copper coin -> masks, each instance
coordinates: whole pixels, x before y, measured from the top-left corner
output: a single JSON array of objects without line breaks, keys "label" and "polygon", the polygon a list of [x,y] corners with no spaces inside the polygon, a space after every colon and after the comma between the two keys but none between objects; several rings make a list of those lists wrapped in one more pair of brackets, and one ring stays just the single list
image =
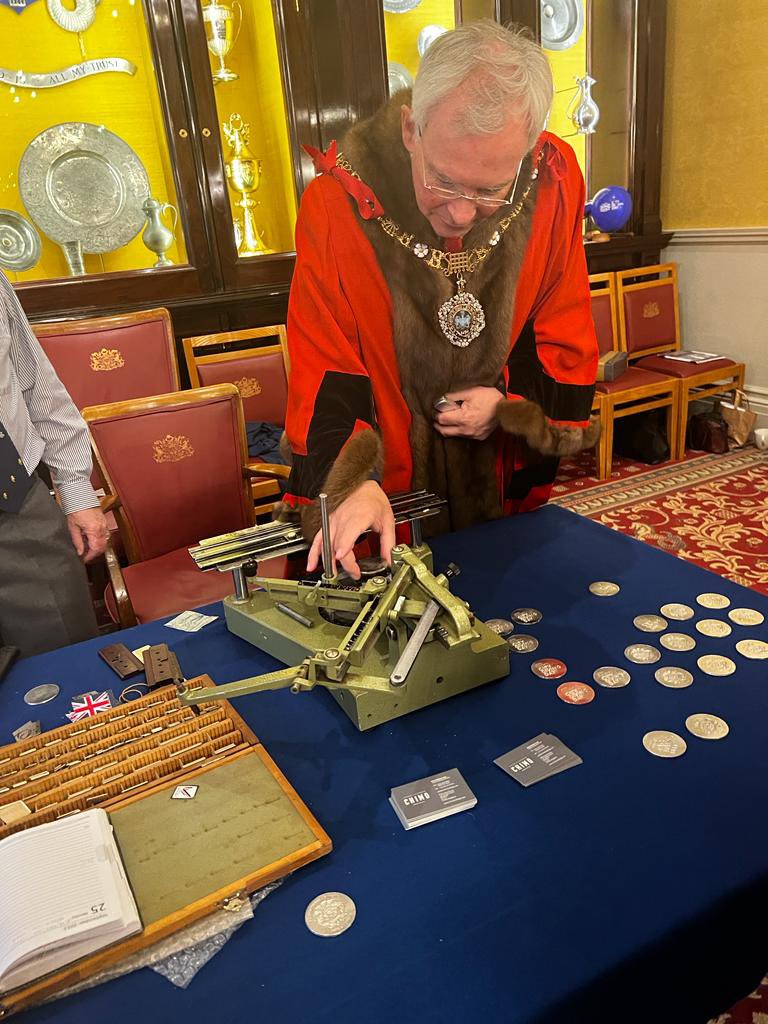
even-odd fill
[{"label": "copper coin", "polygon": [[564,683],[559,685],[556,692],[559,698],[567,703],[578,705],[590,703],[595,697],[595,692],[593,688],[587,684],[573,681]]},{"label": "copper coin", "polygon": [[541,679],[556,679],[561,678],[567,673],[567,666],[561,661],[557,659],[547,658],[535,660],[531,666],[532,672]]}]

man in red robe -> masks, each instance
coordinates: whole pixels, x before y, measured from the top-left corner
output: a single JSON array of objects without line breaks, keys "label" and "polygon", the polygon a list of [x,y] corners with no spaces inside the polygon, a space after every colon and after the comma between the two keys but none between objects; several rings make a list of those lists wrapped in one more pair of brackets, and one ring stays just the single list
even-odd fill
[{"label": "man in red robe", "polygon": [[595,443],[597,425],[590,420],[597,356],[582,235],[584,183],[571,147],[543,129],[552,99],[552,77],[544,52],[525,35],[481,21],[441,35],[424,56],[412,94],[400,91],[376,115],[349,131],[340,149],[314,154],[320,175],[304,193],[296,229],[297,259],[289,306],[288,339],[292,367],[286,427],[294,458],[286,502],[301,510],[304,534],[314,538],[308,568],[316,567],[320,549],[315,498],[323,490],[330,496],[333,558],[357,577],[354,544],[367,529],[380,533],[382,556],[388,560],[396,533],[387,494],[424,487],[448,500],[437,529],[454,529],[540,505],[548,499],[559,457]]}]

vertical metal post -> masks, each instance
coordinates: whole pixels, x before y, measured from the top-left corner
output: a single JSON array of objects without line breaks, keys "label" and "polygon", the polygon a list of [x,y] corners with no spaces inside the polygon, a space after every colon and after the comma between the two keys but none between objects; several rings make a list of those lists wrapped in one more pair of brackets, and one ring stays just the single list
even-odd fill
[{"label": "vertical metal post", "polygon": [[411,547],[416,548],[422,546],[423,542],[422,527],[421,519],[415,519],[410,521],[411,533]]},{"label": "vertical metal post", "polygon": [[235,588],[235,593],[234,597],[237,602],[249,601],[249,595],[247,583],[244,571],[242,566],[237,566],[232,571]]},{"label": "vertical metal post", "polygon": [[321,492],[318,496],[321,517],[322,545],[323,579],[330,580],[334,578],[329,514],[328,505],[327,494]]}]

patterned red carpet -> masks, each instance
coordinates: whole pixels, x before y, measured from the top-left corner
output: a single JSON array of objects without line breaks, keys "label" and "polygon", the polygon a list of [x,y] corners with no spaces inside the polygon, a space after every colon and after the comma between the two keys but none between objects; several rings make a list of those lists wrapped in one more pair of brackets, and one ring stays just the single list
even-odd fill
[{"label": "patterned red carpet", "polygon": [[[689,560],[745,586],[768,593],[768,454],[749,448],[720,456],[688,452],[684,462],[653,468],[621,458],[614,459],[612,479],[602,484],[596,479],[593,453],[587,452],[562,464],[552,495],[552,502]],[[768,976],[757,990],[708,1024],[768,1024]]]},{"label": "patterned red carpet", "polygon": [[613,470],[619,476],[601,485],[583,474],[594,470],[589,461],[582,459],[581,465],[565,464],[553,490],[552,502],[691,561],[743,585],[768,594],[768,454],[749,447],[722,455],[690,454],[685,462],[651,468],[618,459]]}]

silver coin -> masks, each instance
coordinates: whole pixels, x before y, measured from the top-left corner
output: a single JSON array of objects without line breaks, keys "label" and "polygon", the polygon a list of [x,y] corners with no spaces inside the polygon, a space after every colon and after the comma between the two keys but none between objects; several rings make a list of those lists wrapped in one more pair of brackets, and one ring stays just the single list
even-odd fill
[{"label": "silver coin", "polygon": [[660,659],[661,653],[658,649],[650,645],[642,644],[630,644],[624,651],[625,657],[633,663],[642,664],[647,664],[654,663]]},{"label": "silver coin", "polygon": [[693,682],[693,675],[687,670],[675,667],[663,667],[655,670],[655,678],[660,684],[670,688],[684,688],[690,686]]},{"label": "silver coin", "polygon": [[24,696],[24,701],[29,705],[39,705],[50,701],[57,697],[60,691],[60,687],[56,684],[50,683],[36,686],[30,689]]},{"label": "silver coin", "polygon": [[530,625],[535,624],[541,621],[543,616],[539,610],[532,608],[520,608],[511,612],[510,617],[514,623],[525,625]]},{"label": "silver coin", "polygon": [[686,741],[678,734],[664,730],[655,730],[645,734],[643,738],[643,745],[647,751],[655,756],[666,758],[680,757],[687,749]]},{"label": "silver coin", "polygon": [[718,677],[732,675],[736,670],[736,664],[729,658],[718,655],[706,655],[698,658],[697,663],[700,669],[707,674]]},{"label": "silver coin", "polygon": [[635,617],[633,621],[634,626],[644,632],[660,632],[667,628],[668,624],[667,620],[657,615],[643,614]]},{"label": "silver coin", "polygon": [[711,740],[718,740],[723,738],[729,734],[729,726],[724,720],[711,714],[700,713],[689,716],[685,722],[686,727],[691,733],[699,738]]},{"label": "silver coin", "polygon": [[514,628],[513,623],[507,620],[495,618],[486,621],[486,626],[501,637],[513,632]]},{"label": "silver coin", "polygon": [[305,911],[305,922],[308,929],[316,935],[324,937],[329,937],[341,934],[351,926],[356,916],[356,906],[352,899],[345,894],[338,892],[328,892],[318,896],[310,902]]},{"label": "silver coin", "polygon": [[695,625],[696,630],[706,636],[710,637],[721,638],[732,634],[732,627],[727,623],[723,621],[714,619],[701,619]]},{"label": "silver coin", "polygon": [[618,584],[608,581],[594,581],[589,586],[589,591],[596,596],[614,596],[621,590]]},{"label": "silver coin", "polygon": [[663,647],[669,650],[680,651],[688,651],[696,648],[696,640],[687,634],[671,632],[659,636],[659,641]]},{"label": "silver coin", "polygon": [[728,611],[728,616],[732,621],[738,625],[749,626],[762,624],[765,619],[763,614],[753,609],[745,608],[735,608]]},{"label": "silver coin", "polygon": [[756,639],[744,639],[737,642],[735,646],[738,653],[750,659],[757,660],[762,660],[768,658],[768,644],[764,641]]},{"label": "silver coin", "polygon": [[726,608],[731,604],[730,599],[723,595],[715,593],[705,593],[697,596],[696,600],[699,605],[711,609],[722,609]]},{"label": "silver coin", "polygon": [[607,688],[618,688],[626,686],[630,682],[631,678],[630,674],[622,668],[613,666],[604,666],[594,671],[593,676],[594,681],[600,685]]},{"label": "silver coin", "polygon": [[685,604],[675,603],[671,603],[661,606],[660,611],[666,618],[676,620],[686,620],[692,618],[695,614],[695,610]]},{"label": "silver coin", "polygon": [[538,639],[532,636],[523,634],[517,634],[505,638],[507,643],[513,651],[520,653],[529,653],[535,651],[539,645]]}]

